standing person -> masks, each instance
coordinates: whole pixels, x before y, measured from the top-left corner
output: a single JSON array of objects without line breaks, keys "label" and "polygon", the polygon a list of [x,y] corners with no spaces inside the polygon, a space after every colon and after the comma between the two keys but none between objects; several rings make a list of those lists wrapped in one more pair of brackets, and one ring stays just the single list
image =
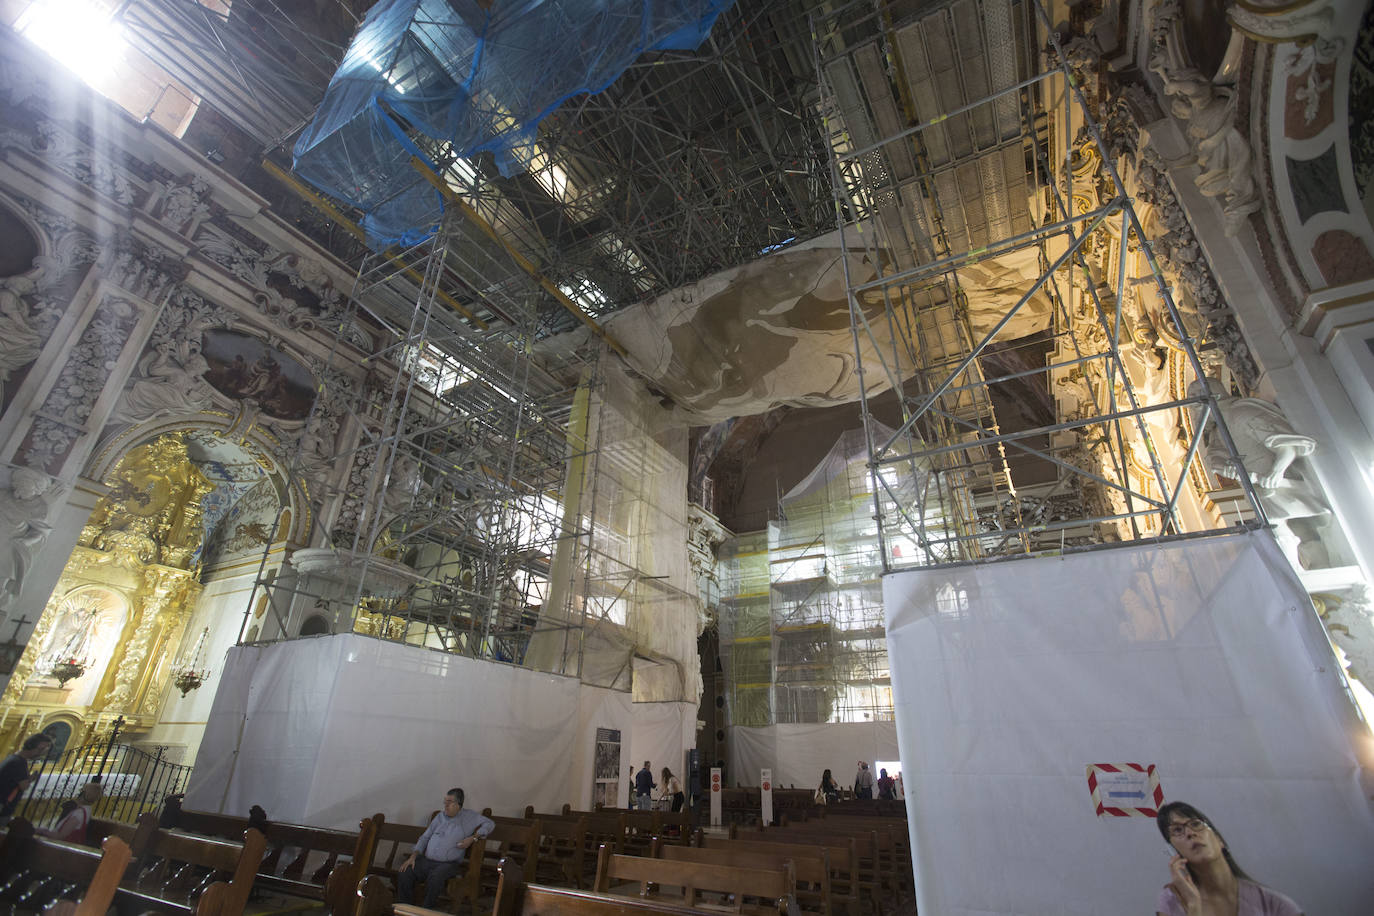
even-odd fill
[{"label": "standing person", "polygon": [[887,770],[884,768],[880,770],[880,775],[877,782],[878,790],[878,797],[881,799],[895,799],[895,781],[888,774]]},{"label": "standing person", "polygon": [[476,838],[489,835],[496,824],[478,813],[463,809],[464,793],[461,788],[452,788],[445,794],[442,812],[437,813],[416,843],[413,851],[400,867],[397,882],[399,902],[409,904],[413,901],[415,881],[425,882],[424,908],[434,909],[449,879],[457,875],[467,851]]},{"label": "standing person", "polygon": [[635,776],[636,804],[640,810],[649,810],[651,806],[651,799],[652,791],[656,785],[653,780],[650,761],[645,760],[643,767]]},{"label": "standing person", "polygon": [[854,792],[855,798],[864,799],[873,799],[873,777],[867,763],[859,760],[858,769],[854,783]]},{"label": "standing person", "polygon": [[831,769],[827,768],[823,773],[820,784],[819,789],[822,794],[826,804],[831,804],[838,801],[839,793],[839,787],[833,778]]},{"label": "standing person", "polygon": [[661,777],[663,783],[662,792],[663,797],[671,798],[671,811],[676,812],[681,810],[685,802],[685,794],[679,779],[671,771],[668,767],[663,767]]},{"label": "standing person", "polygon": [[1236,863],[1224,839],[1203,813],[1185,802],[1171,802],[1160,809],[1156,818],[1159,831],[1177,854],[1170,861],[1171,881],[1159,892],[1156,909],[1158,916],[1202,916],[1213,913],[1225,913],[1240,916],[1302,916],[1301,908],[1288,897],[1254,881]]},{"label": "standing person", "polygon": [[47,755],[52,746],[52,739],[48,735],[39,733],[31,736],[24,741],[19,751],[6,757],[0,764],[0,824],[8,822],[12,816],[24,792],[32,782],[28,769],[29,763]]},{"label": "standing person", "polygon": [[64,804],[63,815],[49,834],[59,840],[72,843],[85,844],[87,840],[87,830],[92,815],[91,808],[102,797],[103,791],[101,783],[91,782],[83,788],[68,810]]}]

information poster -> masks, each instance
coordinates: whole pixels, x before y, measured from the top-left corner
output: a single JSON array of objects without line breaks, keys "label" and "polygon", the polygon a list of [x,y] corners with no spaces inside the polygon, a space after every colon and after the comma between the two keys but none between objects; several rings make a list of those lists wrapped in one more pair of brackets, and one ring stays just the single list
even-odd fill
[{"label": "information poster", "polygon": [[761,773],[761,823],[770,826],[773,822],[772,772],[770,768],[762,768]]}]

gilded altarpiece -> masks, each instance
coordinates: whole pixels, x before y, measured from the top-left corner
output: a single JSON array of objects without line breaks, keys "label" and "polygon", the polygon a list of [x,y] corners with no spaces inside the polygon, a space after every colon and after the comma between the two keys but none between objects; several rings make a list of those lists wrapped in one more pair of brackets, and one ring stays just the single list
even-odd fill
[{"label": "gilded altarpiece", "polygon": [[173,672],[174,660],[185,627],[203,587],[199,580],[203,500],[215,486],[189,459],[184,435],[174,432],[131,450],[104,483],[111,489],[94,510],[0,702],[0,740],[12,741],[60,717],[79,726],[72,740],[80,742],[117,716],[123,716],[126,733],[151,728]]}]

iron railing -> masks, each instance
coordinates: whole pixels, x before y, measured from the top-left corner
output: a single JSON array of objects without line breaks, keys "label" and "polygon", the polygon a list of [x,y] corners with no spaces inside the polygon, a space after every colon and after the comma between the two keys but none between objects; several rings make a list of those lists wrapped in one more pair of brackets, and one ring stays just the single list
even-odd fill
[{"label": "iron railing", "polygon": [[33,778],[16,813],[37,824],[56,818],[64,801],[75,798],[88,783],[100,782],[104,795],[92,810],[95,817],[132,823],[144,812],[158,810],[165,796],[184,791],[191,767],[165,760],[166,748],[160,746],[151,750],[115,743],[111,740],[95,742],[67,752],[55,761],[43,761],[29,767]]}]

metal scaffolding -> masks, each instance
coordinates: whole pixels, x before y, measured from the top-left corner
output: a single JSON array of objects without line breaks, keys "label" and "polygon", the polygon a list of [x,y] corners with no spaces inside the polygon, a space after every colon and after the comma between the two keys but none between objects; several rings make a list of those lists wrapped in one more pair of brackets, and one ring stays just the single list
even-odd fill
[{"label": "metal scaffolding", "polygon": [[[289,476],[301,490],[296,504],[311,506],[311,547],[296,551],[280,570],[271,570],[265,553],[257,584],[261,596],[245,615],[241,640],[256,643],[324,632],[359,632],[473,657],[524,665],[619,689],[631,689],[631,658],[653,656],[634,623],[667,600],[696,623],[695,600],[637,566],[650,553],[634,549],[653,537],[642,512],[627,510],[607,476],[655,481],[675,466],[685,468],[685,455],[647,445],[630,399],[608,389],[601,342],[558,356],[533,352],[540,311],[551,297],[547,284],[480,220],[455,207],[433,239],[399,257],[373,255],[357,276],[349,314],[340,320],[331,360]],[[479,295],[486,320],[454,309],[457,289]],[[329,467],[351,466],[352,476],[331,490],[319,486]],[[380,329],[384,345],[358,348],[357,328]],[[338,440],[338,451],[322,455],[318,443]],[[361,383],[349,363],[360,358],[366,374]]]},{"label": "metal scaffolding", "polygon": [[[866,344],[880,356],[862,369],[886,385],[869,385],[864,404],[883,569],[987,560],[1105,543],[1220,529],[1226,525],[1219,511],[1183,508],[1200,502],[1189,478],[1204,438],[1235,454],[1210,392],[1161,399],[1138,391],[1146,374],[1131,364],[1154,359],[1152,348],[1137,340],[1147,331],[1168,339],[1185,375],[1204,378],[1195,345],[1156,263],[1128,192],[1039,0],[957,0],[926,6],[899,21],[885,4],[856,3],[812,18],[842,244],[878,267],[877,279],[848,283],[856,346],[862,364]],[[998,422],[1002,387],[1036,379],[1055,413],[1009,428]],[[901,423],[891,434],[877,429],[870,407],[872,393],[887,387],[899,393]],[[989,358],[1002,350],[1044,347],[1044,362],[1015,372],[989,370]],[[1146,287],[1159,304],[1160,328],[1131,324]],[[914,495],[893,485],[896,469],[922,482]],[[1049,386],[1078,386],[1071,404]],[[1029,486],[1011,469],[1037,467]]]},{"label": "metal scaffolding", "polygon": [[781,500],[779,516],[764,532],[732,539],[723,547],[719,642],[732,724],[752,726],[800,723],[859,722],[891,719],[893,712],[880,579],[882,568],[877,527],[872,518],[873,493],[863,433],[856,431],[843,435],[815,471]]},{"label": "metal scaffolding", "polygon": [[[590,315],[598,317],[755,259],[767,250],[834,231],[828,152],[816,118],[811,42],[805,26],[810,0],[749,0],[725,9],[704,46],[695,52],[663,51],[645,55],[601,93],[572,97],[543,120],[530,146],[516,152],[523,170],[503,176],[490,153],[463,160],[413,139],[452,176],[467,202],[509,245]],[[289,146],[314,110],[346,46],[359,7],[343,0],[306,9],[257,0],[214,11],[193,0],[137,0],[117,12],[139,50],[268,154]],[[322,221],[302,220],[303,228],[357,268],[359,250]],[[546,298],[540,306],[540,338],[575,327],[575,318]],[[455,300],[485,318],[480,286],[448,290]],[[359,214],[345,206],[332,209],[346,221],[359,222]]]}]

